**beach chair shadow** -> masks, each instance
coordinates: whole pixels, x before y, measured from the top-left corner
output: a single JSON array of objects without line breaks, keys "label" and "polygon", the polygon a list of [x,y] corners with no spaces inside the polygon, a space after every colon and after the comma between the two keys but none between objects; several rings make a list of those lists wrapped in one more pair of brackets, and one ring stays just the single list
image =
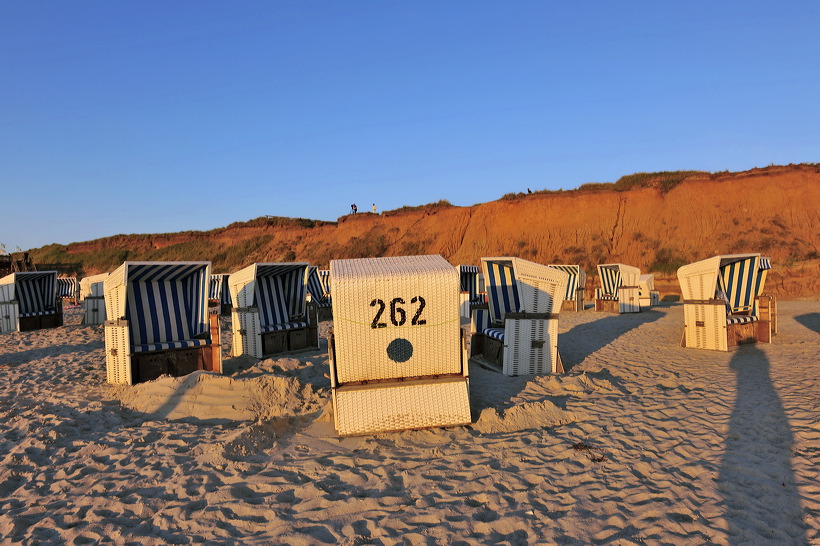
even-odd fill
[{"label": "beach chair shadow", "polygon": [[662,312],[650,309],[640,313],[615,315],[605,315],[595,321],[576,325],[568,331],[560,335],[559,346],[565,368],[568,372],[574,366],[582,362],[589,356],[611,343],[624,334],[645,324],[651,323],[665,316]]},{"label": "beach chair shadow", "polygon": [[86,343],[69,345],[62,345],[57,347],[53,347],[30,349],[13,353],[5,354],[0,355],[0,365],[11,365],[24,363],[44,358],[55,358],[67,354],[75,352],[87,352],[104,347],[104,342],[100,340]]},{"label": "beach chair shadow", "polygon": [[791,464],[794,437],[780,398],[770,378],[770,365],[765,353],[752,343],[740,347],[733,355],[729,365],[736,374],[737,382],[735,403],[730,417],[724,452],[717,480],[718,488],[725,500],[725,518],[729,521],[740,519],[749,521],[758,520],[765,528],[750,530],[750,535],[744,537],[744,529],[730,530],[729,544],[746,544],[765,533],[773,543],[807,544],[806,526],[799,493]]},{"label": "beach chair shadow", "polygon": [[814,312],[816,313],[808,313],[803,315],[795,316],[795,320],[807,328],[815,332],[816,333],[820,333],[820,313]]}]

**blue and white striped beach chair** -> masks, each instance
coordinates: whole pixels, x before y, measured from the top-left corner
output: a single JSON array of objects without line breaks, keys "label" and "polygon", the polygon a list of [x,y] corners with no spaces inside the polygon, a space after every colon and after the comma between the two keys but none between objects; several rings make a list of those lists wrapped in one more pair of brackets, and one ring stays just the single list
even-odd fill
[{"label": "blue and white striped beach chair", "polygon": [[73,305],[76,305],[79,301],[79,284],[76,277],[57,277],[57,285],[58,297],[64,300],[70,300]]},{"label": "blue and white striped beach chair", "polygon": [[0,333],[5,333],[17,330],[21,332],[61,326],[63,322],[62,300],[57,294],[57,271],[44,271],[42,272],[23,272],[13,273],[0,279]]},{"label": "blue and white striped beach chair", "polygon": [[471,327],[473,335],[471,353],[495,365],[500,365],[505,375],[523,375],[564,372],[558,349],[558,318],[566,292],[567,274],[561,270],[514,257],[481,258],[488,303],[486,308],[475,307],[472,314]]},{"label": "blue and white striped beach chair", "polygon": [[324,276],[317,266],[310,266],[308,277],[308,288],[307,286],[309,301],[317,305],[318,317],[319,321],[332,319],[332,301],[330,295],[329,289],[326,289],[325,281],[329,282],[329,270]]},{"label": "blue and white striped beach chair", "polygon": [[109,319],[105,324],[106,360],[109,383],[132,384],[154,379],[162,375],[182,376],[197,370],[204,370],[222,373],[219,316],[208,313],[208,291],[210,262],[125,262],[104,280],[106,311]]},{"label": "blue and white striped beach chair", "polygon": [[483,278],[479,266],[464,265],[457,266],[460,277],[460,315],[463,319],[470,320],[471,314],[471,309],[476,306],[486,304],[486,300],[485,296],[481,291],[481,287],[483,283]]},{"label": "blue and white striped beach chair", "polygon": [[229,284],[234,308],[232,313],[233,333],[233,356],[246,354],[259,358],[283,352],[318,348],[318,319],[315,304],[307,305],[307,281],[309,264],[302,262],[290,263],[256,263],[230,275]]},{"label": "blue and white striped beach chair", "polygon": [[585,294],[586,274],[583,268],[579,265],[569,265],[549,264],[548,266],[562,271],[566,273],[568,278],[567,287],[562,310],[583,311],[585,307]]},{"label": "blue and white striped beach chair", "polygon": [[743,343],[770,342],[776,322],[776,301],[774,297],[763,294],[767,273],[771,266],[770,260],[757,254],[738,254],[734,255],[720,255],[678,268],[678,276],[683,294],[685,327],[682,346],[727,351]]},{"label": "blue and white striped beach chair", "polygon": [[618,263],[598,265],[598,269],[601,287],[595,290],[595,310],[622,313],[640,312],[639,291],[640,268]]},{"label": "blue and white striped beach chair", "polygon": [[209,305],[219,307],[219,315],[227,315],[231,313],[232,305],[228,279],[230,274],[210,274],[209,293]]}]

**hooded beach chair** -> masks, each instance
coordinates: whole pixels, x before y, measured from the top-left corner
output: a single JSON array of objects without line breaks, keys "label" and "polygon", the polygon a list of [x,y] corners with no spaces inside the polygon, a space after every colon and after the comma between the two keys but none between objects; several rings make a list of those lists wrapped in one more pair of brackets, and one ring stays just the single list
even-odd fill
[{"label": "hooded beach chair", "polygon": [[232,305],[229,287],[228,274],[211,274],[209,284],[209,293],[208,297],[210,306],[218,308],[220,315],[227,315],[231,313]]},{"label": "hooded beach chair", "polygon": [[471,423],[466,345],[459,318],[459,272],[439,255],[332,260],[330,264],[332,281],[334,328],[329,340],[330,372],[336,431],[342,436],[357,435],[399,430],[464,425]]},{"label": "hooded beach chair", "polygon": [[104,290],[104,282],[111,273],[104,273],[83,278],[79,283],[80,289],[80,297],[83,303],[84,309],[84,314],[82,323],[88,325],[97,325],[104,324],[107,317],[105,305]]},{"label": "hooded beach chair", "polygon": [[654,289],[654,274],[641,274],[639,278],[639,304],[642,309],[647,309],[659,304],[660,300],[659,292]]},{"label": "hooded beach chair", "polygon": [[309,300],[317,306],[318,318],[319,321],[332,320],[332,302],[329,289],[326,289],[326,281],[329,285],[329,270],[321,271],[315,266],[310,266],[308,277],[308,288],[307,286]]},{"label": "hooded beach chair", "polygon": [[471,315],[471,308],[476,305],[480,305],[486,303],[485,296],[481,292],[483,281],[479,266],[470,265],[459,265],[458,269],[460,277],[460,316],[469,320]]},{"label": "hooded beach chair", "polygon": [[80,301],[79,284],[76,277],[57,277],[57,296],[64,300],[70,300],[71,305],[75,305]]},{"label": "hooded beach chair", "polygon": [[595,296],[595,310],[619,313],[627,313],[640,312],[639,293],[639,284],[640,272],[639,268],[618,263],[598,265],[598,269],[601,287],[596,289]]},{"label": "hooded beach chair", "polygon": [[104,295],[108,319],[104,326],[108,383],[130,385],[155,379],[162,375],[181,376],[199,370],[222,373],[219,316],[209,313],[207,300],[210,262],[125,262],[104,280]]},{"label": "hooded beach chair", "polygon": [[279,353],[318,348],[318,320],[315,304],[307,304],[307,280],[309,263],[301,262],[292,263],[256,263],[230,275],[229,286],[234,307],[232,311],[233,337],[233,357],[245,354],[261,359]]},{"label": "hooded beach chair", "polygon": [[684,303],[684,320],[685,324],[682,346],[725,351],[735,348],[742,343],[770,342],[776,320],[776,301],[773,296],[767,296],[763,294],[767,272],[771,267],[770,260],[756,253],[752,254],[719,255],[679,268],[677,274],[681,287]]},{"label": "hooded beach chair", "polygon": [[57,294],[57,271],[44,271],[42,272],[19,272],[10,274],[0,279],[0,333],[5,333],[17,330],[21,332],[62,326],[63,320],[62,300]]},{"label": "hooded beach chair", "polygon": [[550,264],[547,266],[564,271],[567,275],[567,287],[561,311],[583,311],[585,307],[585,294],[586,274],[583,268],[579,265],[566,265]]},{"label": "hooded beach chair", "polygon": [[488,305],[474,308],[471,323],[471,353],[501,368],[504,375],[522,375],[560,373],[564,371],[558,348],[558,319],[565,295],[568,275],[562,270],[513,257],[481,258]]}]

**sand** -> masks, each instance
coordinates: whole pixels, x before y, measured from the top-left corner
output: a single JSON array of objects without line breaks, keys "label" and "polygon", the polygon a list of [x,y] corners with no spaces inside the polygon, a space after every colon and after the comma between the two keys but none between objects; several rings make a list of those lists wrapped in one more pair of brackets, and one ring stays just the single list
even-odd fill
[{"label": "sand", "polygon": [[817,302],[780,302],[780,333],[773,344],[758,344],[727,353],[679,348],[683,306],[669,304],[638,314],[562,313],[559,344],[567,371],[566,375],[510,378],[471,364],[472,426],[339,439],[333,430],[326,350],[271,359],[229,358],[227,337],[224,377],[202,372],[125,387],[105,383],[103,327],[80,325],[80,309],[67,310],[65,327],[0,337],[0,542],[183,544],[187,543],[300,544],[448,544],[635,543],[820,544],[820,315]]}]

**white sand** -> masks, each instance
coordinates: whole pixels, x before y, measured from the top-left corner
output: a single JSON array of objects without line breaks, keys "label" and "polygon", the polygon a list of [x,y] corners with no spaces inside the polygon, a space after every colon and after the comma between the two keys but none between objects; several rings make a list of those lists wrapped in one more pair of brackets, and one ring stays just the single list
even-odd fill
[{"label": "white sand", "polygon": [[773,344],[757,344],[729,354],[680,348],[682,306],[666,306],[639,314],[562,313],[559,345],[568,371],[564,376],[509,378],[471,365],[472,427],[418,431],[340,440],[334,434],[330,413],[326,354],[316,351],[273,360],[226,359],[226,376],[201,373],[128,387],[106,385],[102,326],[80,326],[79,310],[70,310],[64,328],[0,336],[0,542],[136,543],[353,544],[431,544],[642,543],[793,544],[820,543],[820,303],[780,302],[780,333]]}]

